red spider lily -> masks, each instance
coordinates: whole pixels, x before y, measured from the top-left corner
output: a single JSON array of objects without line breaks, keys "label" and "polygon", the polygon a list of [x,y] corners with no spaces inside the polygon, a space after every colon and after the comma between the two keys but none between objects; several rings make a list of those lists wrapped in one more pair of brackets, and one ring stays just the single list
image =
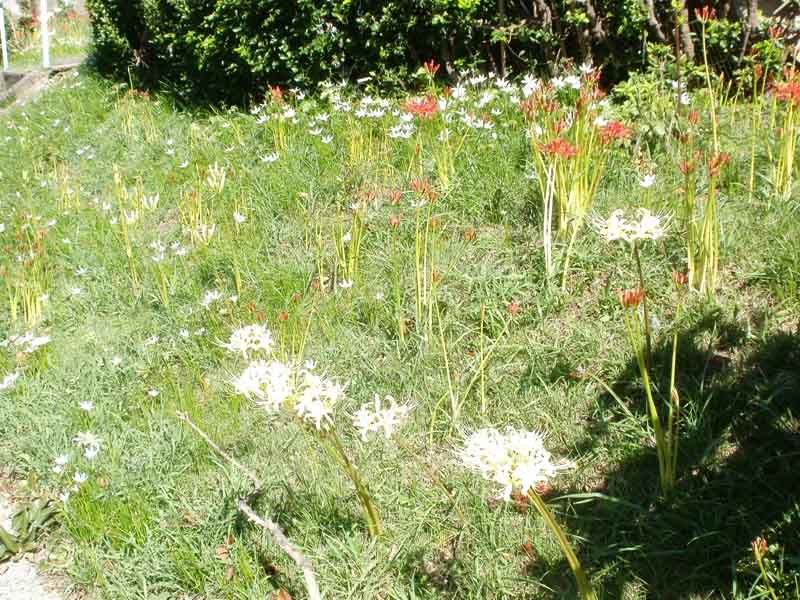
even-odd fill
[{"label": "red spider lily", "polygon": [[415,193],[428,199],[429,201],[434,202],[438,199],[438,194],[428,179],[416,179],[411,182],[411,188]]},{"label": "red spider lily", "polygon": [[539,93],[521,102],[520,103],[520,107],[527,118],[532,119],[539,110],[548,113],[552,113],[558,110],[560,104],[556,101],[548,98],[543,94]]},{"label": "red spider lily", "polygon": [[269,89],[272,100],[279,104],[283,102],[283,92],[280,86],[269,86]]},{"label": "red spider lily", "polygon": [[645,290],[641,289],[630,289],[626,290],[619,290],[618,295],[621,303],[625,308],[638,307],[645,297]]},{"label": "red spider lily", "polygon": [[567,127],[567,124],[565,120],[562,119],[555,123],[553,128],[556,135],[560,135]]},{"label": "red spider lily", "polygon": [[430,77],[434,77],[439,70],[441,65],[437,63],[433,58],[423,64],[426,71]]},{"label": "red spider lily", "polygon": [[603,144],[607,144],[617,140],[629,140],[632,136],[632,130],[619,121],[612,121],[602,126],[599,132],[600,136],[600,140]]},{"label": "red spider lily", "polygon": [[548,100],[540,103],[540,105],[545,112],[552,113],[558,110],[560,104],[555,100]]},{"label": "red spider lily", "polygon": [[410,113],[422,119],[430,119],[434,117],[439,109],[438,100],[432,96],[428,96],[424,98],[413,98],[408,100],[405,105],[405,110]]},{"label": "red spider lily", "polygon": [[688,273],[682,272],[677,272],[677,271],[673,273],[673,280],[678,287],[688,285],[689,279]]},{"label": "red spider lily", "polygon": [[783,38],[786,32],[786,28],[779,26],[770,26],[768,30],[769,37],[774,40],[778,40]]},{"label": "red spider lily", "polygon": [[751,546],[754,552],[757,556],[762,557],[769,552],[769,547],[767,541],[762,537],[760,536],[751,542]]},{"label": "red spider lily", "polygon": [[724,153],[719,153],[713,156],[709,163],[709,176],[713,178],[714,177],[718,176],[723,166],[724,166],[730,162],[731,158],[730,154],[723,152]]},{"label": "red spider lily", "polygon": [[692,161],[688,160],[684,160],[679,164],[679,168],[684,176],[688,176],[693,173],[695,169],[695,165]]},{"label": "red spider lily", "polygon": [[390,203],[393,205],[399,205],[402,197],[402,191],[396,189],[391,191],[389,195]]},{"label": "red spider lily", "polygon": [[520,102],[520,107],[524,115],[527,120],[533,120],[537,110],[537,104],[534,98],[529,98]]},{"label": "red spider lily", "polygon": [[773,88],[773,92],[778,100],[787,102],[791,102],[796,106],[800,105],[800,82],[792,80],[782,85],[777,85]]},{"label": "red spider lily", "polygon": [[563,138],[558,138],[540,146],[541,151],[552,156],[559,156],[566,160],[575,157],[578,151],[576,147],[572,145],[569,141]]},{"label": "red spider lily", "polygon": [[704,23],[716,19],[716,10],[709,6],[705,6],[701,8],[695,9],[695,15],[697,19]]}]

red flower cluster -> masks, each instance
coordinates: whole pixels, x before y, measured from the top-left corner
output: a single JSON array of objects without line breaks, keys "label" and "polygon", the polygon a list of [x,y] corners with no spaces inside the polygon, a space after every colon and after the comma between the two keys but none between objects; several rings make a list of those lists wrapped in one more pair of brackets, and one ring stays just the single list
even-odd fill
[{"label": "red flower cluster", "polygon": [[566,160],[574,157],[577,155],[577,148],[574,146],[567,140],[563,138],[558,138],[540,146],[542,152],[554,156],[559,156]]},{"label": "red flower cluster", "polygon": [[778,40],[783,38],[785,36],[786,30],[784,27],[778,26],[769,26],[768,31],[769,37],[774,40]]},{"label": "red flower cluster", "polygon": [[632,138],[632,130],[619,121],[612,121],[600,127],[599,135],[602,143],[607,144],[617,140],[627,140]]},{"label": "red flower cluster", "polygon": [[407,101],[405,105],[405,110],[409,113],[423,119],[430,119],[435,116],[439,109],[438,100],[433,96],[428,96],[424,98],[412,98]]},{"label": "red flower cluster", "polygon": [[279,104],[283,102],[283,92],[280,86],[269,86],[270,95],[273,101]]},{"label": "red flower cluster", "polygon": [[709,162],[709,176],[713,178],[719,175],[722,168],[726,165],[731,162],[731,157],[729,153],[723,152],[714,155]]},{"label": "red flower cluster", "polygon": [[638,307],[644,299],[646,295],[644,289],[628,289],[624,290],[619,290],[618,293],[619,298],[622,305],[627,308]]},{"label": "red flower cluster", "polygon": [[527,99],[520,102],[520,107],[527,119],[533,120],[537,112],[541,110],[546,113],[552,113],[558,110],[559,106],[558,102],[540,94],[537,94]]},{"label": "red flower cluster", "polygon": [[424,63],[424,67],[429,76],[433,78],[439,70],[441,65],[437,63],[434,59],[430,59],[430,60]]},{"label": "red flower cluster", "polygon": [[537,110],[537,104],[534,98],[529,98],[520,102],[520,107],[524,115],[527,120],[533,120]]},{"label": "red flower cluster", "polygon": [[716,10],[709,6],[703,6],[705,7],[695,9],[695,14],[696,18],[702,22],[707,22],[716,19]]},{"label": "red flower cluster", "polygon": [[411,190],[420,196],[427,198],[431,202],[435,202],[438,198],[438,192],[433,187],[430,181],[426,179],[416,179],[411,181]]},{"label": "red flower cluster", "polygon": [[782,85],[777,85],[773,88],[773,92],[778,100],[787,102],[791,102],[796,106],[800,105],[800,82],[795,80],[791,80]]}]

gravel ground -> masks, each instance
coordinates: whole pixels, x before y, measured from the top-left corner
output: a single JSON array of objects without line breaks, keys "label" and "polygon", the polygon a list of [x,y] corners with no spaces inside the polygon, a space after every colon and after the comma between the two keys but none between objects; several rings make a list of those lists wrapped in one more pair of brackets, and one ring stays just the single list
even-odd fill
[{"label": "gravel ground", "polygon": [[[43,577],[39,575],[34,564],[26,558],[18,559],[0,565],[0,600],[61,600],[60,596],[48,590]],[[8,530],[10,526],[10,517],[12,509],[7,499],[0,493],[0,525]]]}]

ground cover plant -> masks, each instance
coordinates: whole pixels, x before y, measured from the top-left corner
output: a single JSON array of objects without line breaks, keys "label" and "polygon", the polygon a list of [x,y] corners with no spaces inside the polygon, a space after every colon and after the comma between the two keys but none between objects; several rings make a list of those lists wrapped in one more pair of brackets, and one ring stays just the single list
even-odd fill
[{"label": "ground cover plant", "polygon": [[710,73],[683,79],[668,58],[632,86],[604,97],[592,65],[571,65],[551,80],[469,74],[448,89],[436,81],[437,64],[427,63],[428,88],[414,97],[390,97],[329,83],[318,96],[276,86],[251,110],[187,112],[162,98],[76,72],[55,78],[46,94],[0,118],[0,272],[4,303],[0,321],[0,459],[32,503],[48,507],[50,567],[67,574],[75,587],[96,598],[302,598],[308,595],[301,553],[325,598],[794,598],[800,595],[796,463],[798,455],[800,226],[791,141],[799,86],[792,72],[774,74],[753,99],[732,93]]}]

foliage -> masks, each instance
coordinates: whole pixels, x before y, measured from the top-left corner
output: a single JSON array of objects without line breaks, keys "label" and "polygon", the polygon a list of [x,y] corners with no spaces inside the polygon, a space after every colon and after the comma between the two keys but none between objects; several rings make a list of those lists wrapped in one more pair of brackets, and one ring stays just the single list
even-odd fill
[{"label": "foliage", "polygon": [[47,499],[36,499],[28,505],[19,509],[13,514],[11,522],[11,532],[0,526],[0,563],[11,558],[16,554],[28,552],[35,548],[38,535],[42,532],[56,511],[56,507]]},{"label": "foliage", "polygon": [[[185,95],[237,103],[264,93],[268,85],[292,85],[308,88],[323,80],[373,78],[389,84],[410,84],[421,63],[432,58],[445,65],[448,76],[466,67],[477,66],[503,73],[509,70],[554,70],[562,61],[591,62],[602,67],[606,81],[618,81],[646,64],[644,50],[649,42],[669,43],[674,13],[664,7],[654,17],[660,26],[651,25],[643,3],[631,0],[590,0],[581,4],[566,0],[540,0],[532,3],[503,0],[393,0],[377,2],[347,0],[280,2],[273,0],[88,0],[96,38],[95,59],[101,72],[115,74],[126,80],[133,75],[140,84],[166,83]],[[736,56],[742,35],[742,26],[736,18],[714,25],[709,32],[711,51]]]}]

